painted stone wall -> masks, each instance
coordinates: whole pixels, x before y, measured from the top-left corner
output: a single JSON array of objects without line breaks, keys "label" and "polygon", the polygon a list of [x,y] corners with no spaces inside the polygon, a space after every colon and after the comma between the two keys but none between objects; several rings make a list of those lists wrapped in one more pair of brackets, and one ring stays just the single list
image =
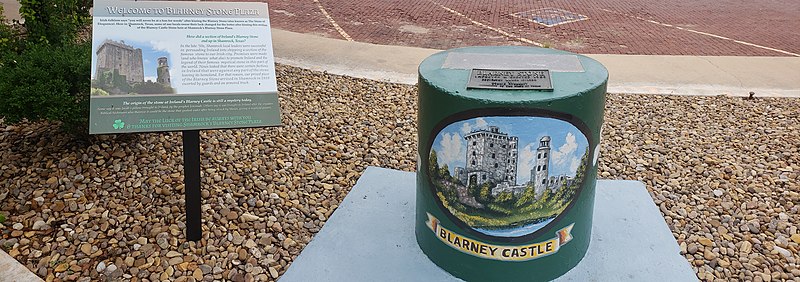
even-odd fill
[{"label": "painted stone wall", "polygon": [[[499,127],[490,126],[488,130],[478,130],[466,135],[467,146],[466,181],[462,180],[464,183],[478,185],[491,181],[497,183],[505,182],[511,185],[516,185],[517,142],[518,138],[499,131]],[[470,183],[470,181],[476,181],[476,183]]]}]

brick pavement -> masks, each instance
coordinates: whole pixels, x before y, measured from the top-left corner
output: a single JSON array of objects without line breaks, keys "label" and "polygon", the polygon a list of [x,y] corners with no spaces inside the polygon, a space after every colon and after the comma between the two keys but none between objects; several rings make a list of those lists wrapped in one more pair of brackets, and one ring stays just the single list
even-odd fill
[{"label": "brick pavement", "polygon": [[[214,0],[219,1],[265,1],[269,3],[271,20],[274,27],[291,31],[378,44],[444,49],[464,46],[485,45],[541,45],[581,53],[610,54],[743,56],[800,56],[800,1],[750,0],[628,0],[624,1],[612,0],[291,0]],[[512,14],[547,8],[555,8],[585,16],[589,19],[550,27],[538,24]],[[333,26],[334,22],[339,26],[339,31]],[[1,0],[7,5],[10,0]]]},{"label": "brick pavement", "polygon": [[[800,56],[800,1],[738,0],[630,0],[626,1],[608,0],[507,0],[319,0],[289,1],[267,0],[270,6],[271,20],[274,27],[297,32],[316,34],[344,40],[343,32],[353,40],[378,44],[410,46],[441,49],[475,45],[543,45],[575,52],[607,54],[756,56]],[[587,16],[586,20],[549,27],[510,14],[545,8],[556,8]],[[337,23],[342,29],[338,32],[331,22]],[[323,8],[330,18],[322,13]]]}]

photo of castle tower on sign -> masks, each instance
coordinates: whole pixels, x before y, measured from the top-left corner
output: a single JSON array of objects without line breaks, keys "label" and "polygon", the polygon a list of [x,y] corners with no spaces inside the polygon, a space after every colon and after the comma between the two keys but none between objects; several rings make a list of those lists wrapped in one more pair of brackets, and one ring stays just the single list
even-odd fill
[{"label": "photo of castle tower on sign", "polygon": [[448,211],[478,232],[497,237],[517,237],[530,234],[547,225],[565,209],[574,198],[583,181],[585,168],[589,163],[588,139],[573,125],[565,121],[544,117],[513,117],[485,117],[456,122],[447,126],[438,133],[432,146],[429,158],[429,176],[439,198]]},{"label": "photo of castle tower on sign", "polygon": [[157,50],[148,44],[141,44],[127,43],[123,40],[118,40],[105,39],[94,47],[95,64],[92,73],[92,96],[130,95],[155,94],[176,94],[176,89],[172,87],[169,60],[169,53]]}]

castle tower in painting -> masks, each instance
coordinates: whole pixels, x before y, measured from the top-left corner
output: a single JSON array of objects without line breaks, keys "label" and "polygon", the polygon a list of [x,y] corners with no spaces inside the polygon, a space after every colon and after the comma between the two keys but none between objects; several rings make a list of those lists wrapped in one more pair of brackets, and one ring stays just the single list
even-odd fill
[{"label": "castle tower in painting", "polygon": [[537,196],[541,195],[544,191],[549,185],[548,180],[548,169],[551,148],[550,147],[551,138],[548,136],[543,136],[539,142],[539,146],[537,150],[535,166],[531,169],[531,180],[530,180],[533,185]]},{"label": "castle tower in painting", "polygon": [[499,131],[498,126],[489,126],[488,130],[482,129],[471,132],[464,137],[467,142],[467,156],[465,169],[461,170],[457,167],[457,177],[461,178],[462,182],[469,186],[473,185],[477,186],[487,182],[502,183],[512,186],[516,184],[517,153],[518,137],[509,135]]},{"label": "castle tower in painting", "polygon": [[157,74],[157,83],[159,83],[167,86],[171,86],[171,80],[169,70],[169,66],[167,57],[159,57],[158,59]]},{"label": "castle tower in painting", "polygon": [[133,47],[127,44],[123,41],[119,42],[111,40],[105,40],[100,46],[96,52],[97,56],[96,77],[98,77],[102,74],[111,71],[117,71],[119,75],[125,76],[127,83],[144,82],[143,70],[142,49]]}]

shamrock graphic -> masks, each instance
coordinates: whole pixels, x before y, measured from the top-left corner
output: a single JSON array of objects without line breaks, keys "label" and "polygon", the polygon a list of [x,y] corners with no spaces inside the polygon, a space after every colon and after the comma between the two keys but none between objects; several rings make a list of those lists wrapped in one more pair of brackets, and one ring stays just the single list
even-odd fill
[{"label": "shamrock graphic", "polygon": [[125,123],[120,119],[116,119],[113,125],[113,127],[116,129],[123,129],[125,125]]}]

